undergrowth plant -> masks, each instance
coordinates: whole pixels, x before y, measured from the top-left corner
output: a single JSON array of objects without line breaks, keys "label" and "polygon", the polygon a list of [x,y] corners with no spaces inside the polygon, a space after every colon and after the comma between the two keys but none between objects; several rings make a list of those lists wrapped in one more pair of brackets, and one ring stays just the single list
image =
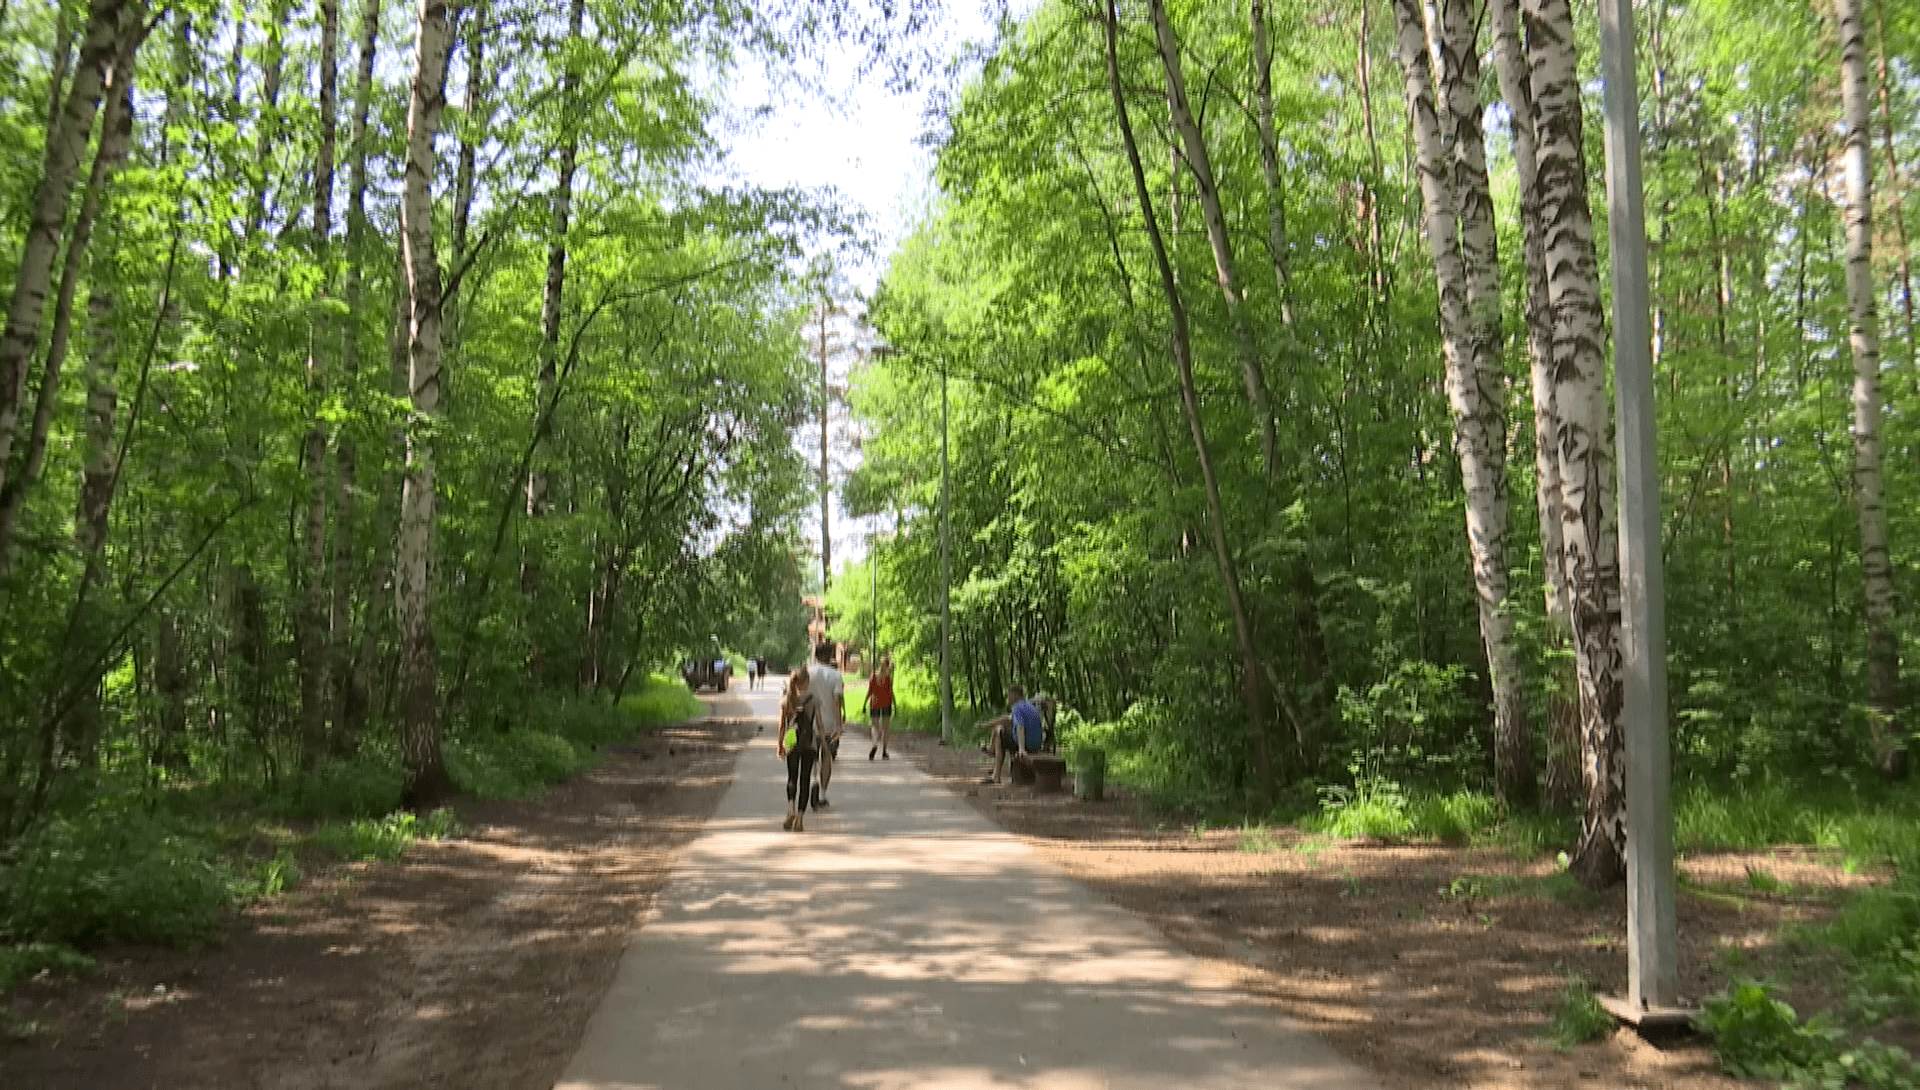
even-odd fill
[{"label": "undergrowth plant", "polygon": [[1851,1045],[1843,1028],[1827,1012],[1803,1022],[1792,1006],[1776,997],[1772,984],[1739,978],[1724,992],[1706,1001],[1699,1022],[1712,1036],[1723,1067],[1735,1077],[1768,1080],[1787,1087],[1836,1088],[1858,1086],[1873,1090],[1911,1090],[1920,1085],[1920,1068],[1904,1050],[1869,1038]]},{"label": "undergrowth plant", "polygon": [[1570,977],[1555,1006],[1547,1037],[1555,1047],[1564,1051],[1576,1045],[1598,1039],[1614,1028],[1614,1019],[1599,1003],[1588,981],[1582,976],[1576,974]]}]

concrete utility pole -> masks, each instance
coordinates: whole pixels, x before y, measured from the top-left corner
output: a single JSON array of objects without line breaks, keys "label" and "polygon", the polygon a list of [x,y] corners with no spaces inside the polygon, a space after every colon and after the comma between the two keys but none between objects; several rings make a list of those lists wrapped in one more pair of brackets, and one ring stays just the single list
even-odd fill
[{"label": "concrete utility pole", "polygon": [[828,444],[829,432],[830,390],[828,378],[828,347],[827,320],[832,303],[823,297],[819,312],[818,348],[822,399],[820,413],[820,498],[822,537],[822,599],[824,604],[831,582],[830,485]]},{"label": "concrete utility pole", "polygon": [[1677,954],[1671,811],[1660,489],[1649,321],[1649,301],[1632,0],[1603,0],[1599,3],[1608,212],[1611,248],[1623,619],[1628,895],[1628,986],[1624,1004],[1607,1004],[1616,1017],[1643,1027],[1677,1018]]},{"label": "concrete utility pole", "polygon": [[948,450],[948,407],[947,370],[944,361],[941,365],[941,531],[941,567],[942,581],[941,604],[940,689],[941,701],[941,744],[950,746],[953,741],[953,703],[950,664],[950,588],[951,584]]},{"label": "concrete utility pole", "polygon": [[[877,529],[870,534],[869,560],[871,580],[871,626],[870,651],[867,666],[867,672],[870,677],[877,666],[879,657],[878,646],[878,631],[879,619],[877,603],[877,577],[879,562],[879,538]],[[877,524],[879,516],[875,515],[873,521]]]}]

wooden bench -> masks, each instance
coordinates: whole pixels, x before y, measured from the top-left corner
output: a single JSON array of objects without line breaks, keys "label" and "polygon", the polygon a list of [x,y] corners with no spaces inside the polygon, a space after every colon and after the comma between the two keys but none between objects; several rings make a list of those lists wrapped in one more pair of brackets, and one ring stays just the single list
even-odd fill
[{"label": "wooden bench", "polygon": [[1054,753],[1032,753],[1014,755],[1010,765],[1010,778],[1014,785],[1030,785],[1040,792],[1056,792],[1063,789],[1063,778],[1066,767],[1066,761]]}]

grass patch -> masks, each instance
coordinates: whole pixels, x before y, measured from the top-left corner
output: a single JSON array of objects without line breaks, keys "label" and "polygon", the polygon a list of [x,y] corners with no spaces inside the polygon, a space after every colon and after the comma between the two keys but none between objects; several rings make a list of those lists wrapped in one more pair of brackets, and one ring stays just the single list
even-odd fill
[{"label": "grass patch", "polygon": [[1776,784],[1726,788],[1693,783],[1675,792],[1675,846],[1681,850],[1752,850],[1784,845],[1804,845],[1842,851],[1849,866],[1857,868],[1885,863],[1920,865],[1920,799],[1891,793],[1882,798],[1850,791],[1815,792]]},{"label": "grass patch", "polygon": [[1599,1039],[1613,1029],[1614,1019],[1598,1002],[1588,981],[1583,977],[1575,975],[1570,978],[1555,1006],[1547,1035],[1550,1042],[1563,1052],[1579,1044]]},{"label": "grass patch", "polygon": [[378,820],[364,819],[320,828],[307,837],[308,843],[328,850],[344,861],[390,861],[398,858],[418,839],[438,840],[453,834],[458,827],[452,810],[442,808],[432,812],[423,819],[410,812],[394,812]]},{"label": "grass patch", "polygon": [[1300,824],[1314,831],[1341,838],[1368,838],[1388,841],[1427,840],[1462,842],[1493,828],[1500,820],[1500,807],[1489,794],[1464,790],[1447,794],[1408,792],[1390,779],[1360,779],[1354,786],[1332,785],[1321,788],[1321,812],[1305,817]]},{"label": "grass patch", "polygon": [[71,975],[81,974],[91,971],[95,965],[94,959],[61,944],[44,942],[28,942],[12,945],[0,945],[0,993],[43,971]]},{"label": "grass patch", "polygon": [[1270,828],[1264,824],[1243,825],[1239,835],[1238,851],[1250,853],[1265,853],[1279,850],[1281,846]]}]

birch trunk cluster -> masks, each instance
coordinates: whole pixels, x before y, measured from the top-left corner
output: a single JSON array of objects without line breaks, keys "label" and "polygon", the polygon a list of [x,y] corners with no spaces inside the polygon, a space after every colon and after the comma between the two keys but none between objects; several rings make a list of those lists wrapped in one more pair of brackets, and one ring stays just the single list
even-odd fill
[{"label": "birch trunk cluster", "polygon": [[408,778],[406,797],[415,809],[433,809],[447,796],[451,787],[441,752],[439,728],[438,659],[433,630],[433,554],[435,523],[434,431],[440,415],[442,278],[433,231],[433,185],[437,163],[434,144],[441,123],[451,37],[445,0],[421,0],[416,37],[416,58],[408,112],[401,237],[407,289],[407,388],[412,411],[406,432],[406,468],[401,497],[396,568],[396,590],[401,646],[402,751]]},{"label": "birch trunk cluster", "polygon": [[1496,781],[1504,797],[1521,804],[1535,793],[1530,728],[1512,618],[1506,607],[1510,584],[1507,560],[1508,508],[1505,377],[1499,354],[1502,346],[1497,247],[1478,96],[1480,71],[1473,10],[1462,0],[1395,0],[1398,51],[1405,78],[1427,236],[1438,290],[1447,393],[1452,412],[1455,451],[1465,484],[1467,533],[1481,630],[1494,697]]}]

